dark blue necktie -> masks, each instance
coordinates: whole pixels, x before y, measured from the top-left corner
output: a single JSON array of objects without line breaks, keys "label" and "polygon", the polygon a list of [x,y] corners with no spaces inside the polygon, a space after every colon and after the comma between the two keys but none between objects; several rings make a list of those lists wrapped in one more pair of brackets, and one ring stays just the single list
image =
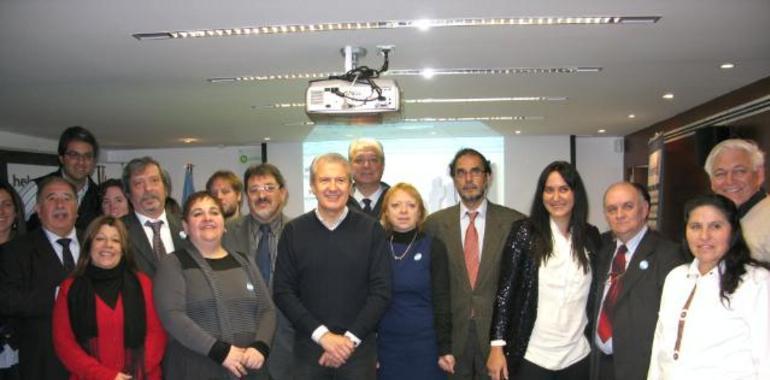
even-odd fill
[{"label": "dark blue necktie", "polygon": [[271,261],[269,239],[271,229],[269,224],[261,224],[260,227],[261,234],[258,245],[257,252],[257,264],[261,274],[266,284],[269,286],[271,273]]},{"label": "dark blue necktie", "polygon": [[57,239],[57,243],[62,246],[62,259],[65,270],[68,274],[72,272],[75,266],[74,258],[72,252],[70,248],[71,239],[65,238]]},{"label": "dark blue necktie", "polygon": [[366,213],[369,214],[371,214],[373,209],[372,208],[371,203],[372,203],[371,199],[365,198],[363,200],[364,206],[362,210]]}]

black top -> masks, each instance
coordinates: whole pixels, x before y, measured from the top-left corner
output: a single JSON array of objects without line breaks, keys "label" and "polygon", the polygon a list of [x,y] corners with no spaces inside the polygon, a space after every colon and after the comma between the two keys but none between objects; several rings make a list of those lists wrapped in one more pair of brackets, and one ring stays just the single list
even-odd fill
[{"label": "black top", "polygon": [[386,245],[385,234],[379,223],[359,212],[351,211],[334,230],[329,230],[316,216],[315,211],[310,211],[285,225],[279,243],[274,279],[274,298],[277,306],[294,325],[298,332],[297,336],[310,340],[312,332],[323,324],[333,333],[342,334],[349,331],[363,341],[374,331],[381,316],[388,306],[391,294],[391,266]]}]

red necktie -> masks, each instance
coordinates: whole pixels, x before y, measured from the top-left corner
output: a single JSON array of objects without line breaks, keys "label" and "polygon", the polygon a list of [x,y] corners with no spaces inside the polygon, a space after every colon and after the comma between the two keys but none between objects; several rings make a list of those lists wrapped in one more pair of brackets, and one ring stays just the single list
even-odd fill
[{"label": "red necktie", "polygon": [[626,258],[627,248],[624,244],[618,248],[612,263],[610,275],[610,285],[603,303],[599,318],[597,332],[602,342],[608,341],[613,336],[613,331],[612,320],[614,316],[614,307],[618,296],[622,288],[621,275],[625,272],[626,266]]},{"label": "red necktie", "polygon": [[478,215],[478,211],[468,212],[468,214],[470,221],[465,233],[464,248],[464,256],[470,284],[472,288],[475,288],[479,265],[479,256],[478,233],[475,224],[475,219]]}]

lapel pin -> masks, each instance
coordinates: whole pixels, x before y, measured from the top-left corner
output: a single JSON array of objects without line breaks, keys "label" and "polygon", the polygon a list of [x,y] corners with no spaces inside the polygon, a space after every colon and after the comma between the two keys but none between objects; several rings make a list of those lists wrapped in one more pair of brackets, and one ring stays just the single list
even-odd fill
[{"label": "lapel pin", "polygon": [[422,257],[422,254],[418,252],[414,256],[414,260],[416,261],[420,261]]},{"label": "lapel pin", "polygon": [[248,289],[246,290],[252,291],[254,290],[254,286],[249,282],[247,282],[246,288]]},{"label": "lapel pin", "polygon": [[639,264],[639,268],[642,270],[647,270],[649,266],[649,264],[647,260],[642,260]]}]

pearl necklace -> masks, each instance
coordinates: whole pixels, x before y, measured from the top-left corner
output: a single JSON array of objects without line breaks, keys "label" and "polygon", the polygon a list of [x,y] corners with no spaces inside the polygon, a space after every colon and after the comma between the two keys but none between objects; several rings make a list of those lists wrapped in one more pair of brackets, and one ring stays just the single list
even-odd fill
[{"label": "pearl necklace", "polygon": [[408,253],[412,245],[415,241],[418,234],[419,233],[415,232],[412,239],[408,245],[407,246],[405,250],[400,256],[396,255],[394,250],[393,243],[393,236],[392,234],[389,241],[391,254],[393,256],[395,260],[399,261],[403,259]]}]

